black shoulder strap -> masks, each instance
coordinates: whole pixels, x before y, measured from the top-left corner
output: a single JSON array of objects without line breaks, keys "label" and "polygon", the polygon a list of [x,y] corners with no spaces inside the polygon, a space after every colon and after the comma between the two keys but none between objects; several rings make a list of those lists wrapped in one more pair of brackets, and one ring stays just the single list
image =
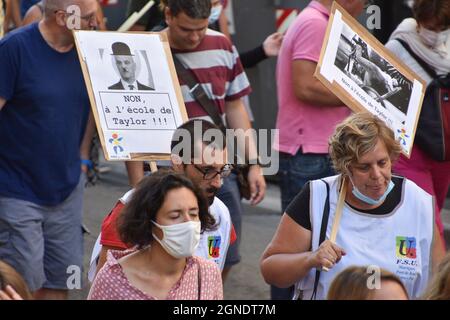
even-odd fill
[{"label": "black shoulder strap", "polygon": [[[325,184],[326,186],[327,194],[323,211],[322,221],[321,226],[319,240],[319,246],[325,239],[326,235],[326,231],[328,224],[330,209],[330,203],[329,199],[330,189],[329,185],[325,180],[321,179]],[[319,269],[316,269],[316,273],[315,277],[313,293],[312,292],[311,300],[315,300],[316,298],[317,290],[321,272]]]},{"label": "black shoulder strap", "polygon": [[198,82],[194,77],[194,74],[190,70],[186,69],[176,56],[175,54],[172,54],[176,70],[178,75],[186,84],[189,88],[190,92],[197,101],[203,108],[217,126],[225,133],[226,129],[218,110],[218,108],[208,97],[202,86]]},{"label": "black shoulder strap", "polygon": [[429,75],[431,77],[434,79],[438,77],[435,71],[412,50],[408,43],[401,39],[394,39],[397,40],[409,53],[419,64]]}]

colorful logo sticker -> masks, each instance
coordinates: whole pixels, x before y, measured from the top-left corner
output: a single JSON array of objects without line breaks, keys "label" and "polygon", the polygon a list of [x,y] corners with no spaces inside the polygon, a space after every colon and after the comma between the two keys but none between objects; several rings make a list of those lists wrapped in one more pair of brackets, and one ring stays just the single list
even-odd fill
[{"label": "colorful logo sticker", "polygon": [[404,145],[405,147],[406,145],[406,139],[409,138],[409,135],[406,134],[406,131],[403,127],[401,130],[397,129],[397,131],[399,134],[400,143]]},{"label": "colorful logo sticker", "polygon": [[208,239],[208,254],[210,258],[219,258],[220,254],[220,248],[221,240],[221,236],[209,236]]},{"label": "colorful logo sticker", "polygon": [[412,259],[416,259],[416,241],[415,237],[409,237],[397,236],[396,239],[396,254],[398,258],[399,258],[406,259],[404,258]]},{"label": "colorful logo sticker", "polygon": [[113,146],[113,149],[116,155],[119,152],[123,152],[124,150],[124,148],[120,145],[122,140],[123,140],[123,137],[118,137],[120,136],[116,133],[113,133],[110,139],[109,140],[109,144],[110,142]]}]

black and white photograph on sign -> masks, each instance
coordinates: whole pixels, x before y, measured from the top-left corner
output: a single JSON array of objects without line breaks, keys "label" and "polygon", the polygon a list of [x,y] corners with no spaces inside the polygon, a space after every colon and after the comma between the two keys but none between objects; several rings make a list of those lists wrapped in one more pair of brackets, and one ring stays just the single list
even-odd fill
[{"label": "black and white photograph on sign", "polygon": [[343,29],[341,34],[336,57],[335,65],[358,85],[369,96],[377,101],[383,108],[388,108],[403,124],[407,113],[412,89],[412,82],[408,80],[404,75],[391,64],[380,56],[380,55],[355,33],[350,30],[347,25],[343,25]]},{"label": "black and white photograph on sign", "polygon": [[105,155],[108,160],[118,160],[131,159],[131,154],[170,154],[170,139],[174,130],[186,120],[186,112],[174,70],[169,67],[167,54],[159,34],[103,32],[96,32],[76,31],[75,35],[78,51],[87,68],[89,80],[88,90],[92,90],[95,102],[96,121],[99,133],[103,133],[103,140]]},{"label": "black and white photograph on sign", "polygon": [[351,109],[356,112],[366,110],[382,119],[394,132],[401,144],[403,153],[409,157],[412,149],[417,124],[425,89],[425,82],[392,54],[362,26],[358,22],[334,2],[332,12],[315,75],[325,86],[333,92]]}]

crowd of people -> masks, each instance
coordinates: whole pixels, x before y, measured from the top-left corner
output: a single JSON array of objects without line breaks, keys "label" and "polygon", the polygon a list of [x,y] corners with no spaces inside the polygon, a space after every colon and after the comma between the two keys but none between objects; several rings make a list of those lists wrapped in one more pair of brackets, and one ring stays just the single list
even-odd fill
[{"label": "crowd of people", "polygon": [[[140,20],[132,30],[147,31],[156,30],[166,34],[177,68],[178,79],[189,120],[174,131],[171,144],[170,164],[161,164],[156,172],[148,173],[144,161],[129,161],[125,163],[131,189],[114,204],[110,213],[105,215],[92,255],[88,277],[91,283],[88,300],[151,300],[156,299],[223,300],[223,285],[232,267],[240,262],[239,246],[242,235],[241,171],[228,151],[224,129],[234,129],[237,137],[253,127],[244,100],[252,91],[245,69],[269,57],[278,56],[275,80],[278,93],[278,142],[273,146],[280,154],[281,219],[272,240],[261,255],[260,272],[271,288],[271,299],[327,299],[334,300],[397,299],[450,299],[450,253],[446,253],[441,212],[450,183],[450,163],[433,159],[417,142],[409,159],[401,155],[401,147],[392,130],[376,116],[364,112],[352,114],[348,106],[314,77],[330,16],[333,0],[313,0],[301,12],[285,34],[273,33],[253,50],[240,54],[231,42],[224,13],[227,1],[211,0],[160,0],[146,21]],[[0,222],[0,300],[43,299],[68,299],[67,269],[72,266],[83,267],[82,206],[91,143],[95,132],[95,125],[68,18],[75,14],[67,8],[75,4],[80,10],[80,30],[107,29],[98,0],[54,0],[32,1],[0,0],[0,44]],[[417,55],[440,77],[450,77],[450,0],[415,0],[413,6],[414,18],[404,19],[384,46],[430,84],[434,79],[416,59]],[[250,205],[257,205],[265,197],[266,183],[258,156],[257,142],[250,137],[242,151],[246,160]],[[358,0],[336,0],[353,18],[360,15],[368,1]],[[116,64],[130,48],[117,41],[113,46]],[[193,93],[199,85],[203,99]],[[185,73],[197,80],[194,87]]]}]

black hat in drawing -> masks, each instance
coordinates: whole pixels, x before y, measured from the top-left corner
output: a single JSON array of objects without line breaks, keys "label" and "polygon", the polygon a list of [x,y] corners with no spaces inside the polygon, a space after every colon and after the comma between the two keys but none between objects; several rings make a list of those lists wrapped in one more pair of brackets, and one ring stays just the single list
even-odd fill
[{"label": "black hat in drawing", "polygon": [[131,53],[130,49],[127,44],[126,44],[122,42],[116,42],[112,44],[112,55],[124,55],[133,56]]}]

